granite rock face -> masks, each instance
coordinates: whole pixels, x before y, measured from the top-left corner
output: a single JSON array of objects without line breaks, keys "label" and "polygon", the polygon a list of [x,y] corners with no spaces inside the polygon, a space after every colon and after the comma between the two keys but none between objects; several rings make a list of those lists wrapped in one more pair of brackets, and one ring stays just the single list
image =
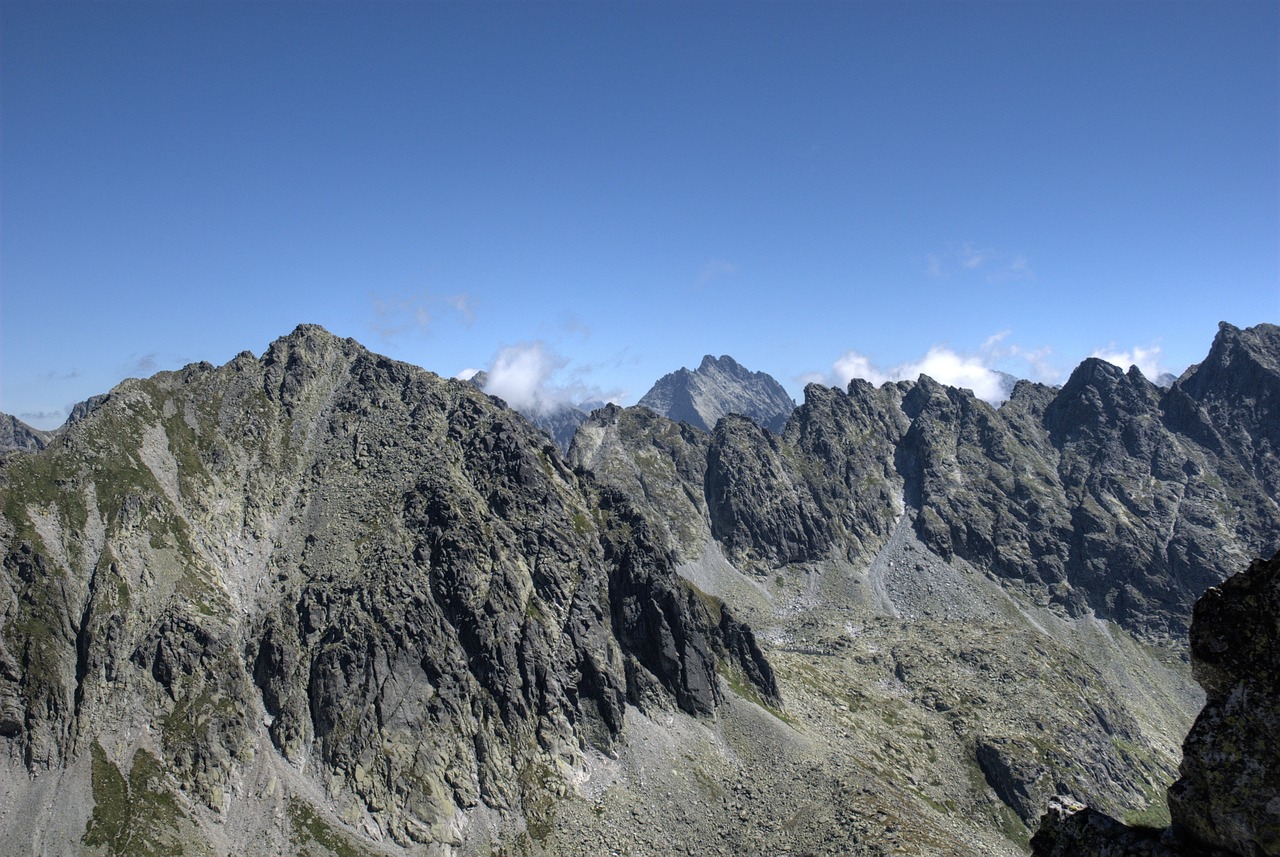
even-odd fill
[{"label": "granite rock face", "polygon": [[[165,801],[230,841],[230,850],[288,850],[316,828],[308,819],[331,816],[387,845],[458,847],[470,836],[513,836],[531,827],[589,753],[609,754],[623,728],[627,706],[710,715],[723,700],[722,674],[733,676],[780,705],[772,672],[751,631],[718,600],[697,592],[675,574],[671,555],[622,496],[572,472],[540,431],[472,386],[382,358],[313,326],[302,326],[257,358],[246,352],[219,369],[204,363],[121,385],[42,452],[5,463],[0,524],[0,740],[32,776],[61,771],[95,752],[93,831],[113,829],[100,814],[118,803],[107,786],[152,759],[164,776],[147,778]],[[226,821],[247,813],[260,828],[274,813],[295,819],[274,845]],[[59,852],[63,846],[31,841],[23,850]],[[489,819],[490,832],[470,833],[473,819]]]},{"label": "granite rock face", "polygon": [[[923,543],[943,559],[958,558],[987,570],[1039,601],[1074,615],[1094,613],[1154,639],[1182,640],[1194,600],[1254,554],[1276,549],[1280,532],[1275,446],[1280,377],[1280,328],[1266,324],[1245,331],[1223,324],[1207,359],[1168,389],[1098,359],[1085,360],[1060,389],[1023,381],[998,410],[964,390],[942,386],[926,376],[878,388],[857,379],[844,391],[811,384],[780,434],[756,430],[743,418],[722,418],[706,442],[706,466],[656,464],[671,455],[671,445],[637,439],[571,459],[598,470],[606,481],[637,467],[621,460],[643,448],[647,468],[669,470],[687,495],[704,498],[691,506],[731,559],[765,570],[797,562],[867,558],[882,547],[904,510]],[[648,505],[655,519],[666,516],[661,504]]]},{"label": "granite rock face", "polygon": [[622,408],[611,404],[595,411],[580,426],[567,458],[575,466],[592,473],[596,479],[627,496],[640,508],[646,511],[649,525],[681,558],[696,554],[711,536],[704,485],[707,471],[708,435],[684,423],[677,423],[641,407]]},{"label": "granite rock face", "polygon": [[710,431],[722,416],[732,413],[741,415],[774,432],[780,432],[795,404],[778,382],[766,373],[749,371],[727,355],[717,358],[706,354],[696,371],[682,368],[661,378],[637,403],[673,420]]},{"label": "granite rock face", "polygon": [[[1178,745],[1200,706],[1181,647],[1194,598],[1257,555],[1272,552],[1279,529],[1274,452],[1280,328],[1223,326],[1207,358],[1166,389],[1099,361],[1085,361],[1061,389],[1021,381],[999,409],[932,380],[806,388],[804,404],[773,428],[731,409],[702,428],[642,408],[601,407],[579,425],[566,458],[536,425],[468,382],[444,380],[306,325],[255,356],[127,381],[84,407],[43,451],[0,458],[0,829],[0,853],[247,853],[537,854],[707,850],[877,854],[1020,854],[1045,802],[1067,792],[1097,808],[1081,829],[1120,829],[1110,816],[1167,824],[1162,793],[1177,775]],[[1223,793],[1215,769],[1252,783],[1208,737],[1187,752],[1185,834],[1235,850],[1257,807],[1200,795]],[[1274,689],[1236,682],[1237,662],[1197,655],[1197,668],[1224,722],[1244,721]],[[1134,848],[1169,847],[1159,835],[1133,834]]]},{"label": "granite rock face", "polygon": [[[746,592],[742,581],[717,571],[720,556],[758,588],[798,587],[793,605],[752,620],[759,627],[833,604],[848,591],[903,620],[915,645],[893,643],[892,677],[964,739],[963,756],[1000,802],[1031,827],[1050,797],[1065,790],[1123,816],[1159,818],[1189,718],[1163,717],[1157,733],[1148,712],[1128,700],[1144,667],[1135,653],[1106,675],[1037,639],[1031,662],[1006,656],[1002,646],[1029,644],[992,619],[995,610],[980,598],[1011,598],[1049,618],[1032,626],[1104,627],[1178,658],[1198,595],[1247,563],[1247,557],[1277,549],[1280,511],[1269,477],[1274,392],[1279,389],[1280,328],[1264,325],[1245,331],[1223,324],[1208,358],[1167,389],[1099,360],[1085,360],[1061,389],[1021,381],[1001,408],[927,378],[876,386],[854,380],[845,391],[811,384],[780,435],[739,416],[724,416],[708,434],[632,407],[595,414],[581,429],[569,460],[628,495],[698,579]],[[1021,702],[1023,714],[992,708],[998,694],[970,682],[976,668]],[[1189,692],[1153,690],[1152,703],[1192,714],[1201,704]],[[962,651],[947,642],[986,632],[994,643]],[[1238,389],[1225,364],[1254,367],[1246,388]],[[974,595],[972,571],[997,584],[997,593]],[[830,568],[856,570],[832,584]]]}]

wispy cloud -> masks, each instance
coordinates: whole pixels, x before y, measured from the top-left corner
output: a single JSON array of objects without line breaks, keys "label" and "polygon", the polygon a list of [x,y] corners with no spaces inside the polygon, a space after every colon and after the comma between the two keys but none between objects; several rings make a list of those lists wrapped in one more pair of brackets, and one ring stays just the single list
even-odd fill
[{"label": "wispy cloud", "polygon": [[149,352],[138,357],[130,361],[125,368],[126,373],[130,374],[145,375],[153,374],[157,371],[158,365],[158,354],[155,352]]},{"label": "wispy cloud", "polygon": [[943,252],[926,254],[926,271],[932,278],[945,279],[953,275],[980,274],[990,283],[1035,279],[1035,274],[1027,257],[1020,254],[1008,254],[992,248],[982,246],[970,241],[949,243]]},{"label": "wispy cloud", "polygon": [[980,249],[970,242],[965,242],[959,249],[956,254],[960,264],[964,269],[975,270],[981,267],[995,257],[995,251],[988,249]]},{"label": "wispy cloud", "polygon": [[1148,379],[1153,381],[1169,370],[1162,364],[1162,350],[1158,344],[1147,347],[1136,347],[1126,350],[1118,350],[1113,343],[1105,347],[1094,351],[1090,356],[1104,360],[1126,370],[1131,366],[1137,366],[1140,372]]},{"label": "wispy cloud", "polygon": [[560,318],[560,326],[563,333],[567,335],[575,337],[585,342],[591,338],[591,328],[574,313],[570,312],[566,312]]},{"label": "wispy cloud", "polygon": [[49,371],[39,374],[38,379],[44,382],[56,382],[76,379],[81,376],[80,370],[74,368],[66,371]]},{"label": "wispy cloud", "polygon": [[31,423],[40,422],[63,421],[70,412],[70,406],[59,410],[35,411],[29,411],[18,414],[19,419]]},{"label": "wispy cloud", "polygon": [[1012,331],[1006,329],[993,335],[986,340],[980,350],[984,364],[989,366],[1006,365],[1017,369],[1016,375],[1047,384],[1058,384],[1063,380],[1064,374],[1061,368],[1054,362],[1052,349],[1047,346],[1031,348],[1012,342],[1006,342]]},{"label": "wispy cloud", "polygon": [[444,297],[445,303],[454,310],[461,315],[465,323],[469,326],[474,323],[474,309],[472,303],[472,299],[468,293],[464,292]]},{"label": "wispy cloud", "polygon": [[737,274],[739,270],[738,266],[731,262],[723,259],[712,259],[707,262],[698,273],[695,284],[700,288],[708,286],[717,280]]},{"label": "wispy cloud", "polygon": [[467,327],[474,323],[474,301],[467,292],[449,295],[437,295],[425,289],[409,296],[388,298],[376,295],[371,296],[375,319],[372,328],[382,340],[389,340],[408,333],[426,334],[441,311],[454,312]]}]

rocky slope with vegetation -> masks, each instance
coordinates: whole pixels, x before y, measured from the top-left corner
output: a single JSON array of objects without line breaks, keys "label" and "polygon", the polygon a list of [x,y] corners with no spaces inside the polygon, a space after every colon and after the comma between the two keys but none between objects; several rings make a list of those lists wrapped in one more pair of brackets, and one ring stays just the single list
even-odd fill
[{"label": "rocky slope with vegetation", "polygon": [[[673,710],[709,717],[725,697],[720,676],[729,676],[767,703],[778,702],[773,676],[751,633],[727,607],[678,578],[670,556],[621,494],[584,482],[523,419],[472,388],[377,356],[315,328],[302,327],[257,359],[246,352],[222,368],[202,365],[125,383],[45,452],[12,460],[4,469],[0,730],[9,763],[4,853],[68,853],[80,844],[122,854],[181,847],[194,852],[287,852],[309,837],[353,837],[403,847],[528,838],[552,797],[583,768],[586,754],[614,754],[629,710]],[[60,800],[53,818],[40,802],[53,794]]]},{"label": "rocky slope with vegetation", "polygon": [[67,426],[43,452],[9,456],[0,469],[0,734],[7,766],[0,780],[0,853],[643,853],[1022,854],[1048,801],[1066,794],[1124,821],[1168,825],[1164,791],[1177,776],[1181,742],[1204,698],[1190,677],[1184,639],[1194,599],[1280,538],[1275,405],[1280,392],[1280,329],[1222,327],[1207,358],[1166,389],[1099,361],[1085,361],[1061,389],[1022,382],[999,409],[932,380],[810,388],[782,425],[726,410],[704,429],[643,407],[598,409],[578,428],[567,456],[526,420],[466,382],[444,380],[306,325],[255,356],[125,382]]}]

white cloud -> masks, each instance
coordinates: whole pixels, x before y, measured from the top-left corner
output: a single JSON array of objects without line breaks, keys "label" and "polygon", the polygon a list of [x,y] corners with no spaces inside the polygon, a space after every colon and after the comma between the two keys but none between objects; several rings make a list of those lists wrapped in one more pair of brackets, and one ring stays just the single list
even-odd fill
[{"label": "white cloud", "polygon": [[945,385],[971,389],[977,397],[993,404],[997,404],[1006,398],[1003,382],[999,374],[984,364],[981,356],[962,356],[947,348],[935,346],[917,363],[909,366],[908,371],[915,377],[924,374]]},{"label": "white cloud", "polygon": [[731,262],[721,259],[712,259],[706,263],[700,271],[696,281],[697,287],[704,287],[718,279],[736,274],[739,270],[737,266]]},{"label": "white cloud", "polygon": [[880,370],[873,365],[869,358],[855,351],[847,351],[836,360],[833,368],[838,382],[842,385],[847,385],[848,381],[854,378],[860,378],[878,386],[889,380],[898,380],[893,375],[891,370],[887,373]]},{"label": "white cloud", "polygon": [[[619,390],[604,390],[583,380],[583,376],[591,374],[593,366],[570,366],[570,362],[553,351],[540,340],[502,347],[487,371],[484,392],[504,399],[511,407],[528,415],[541,415],[584,402],[620,402],[626,395]],[[557,376],[566,370],[569,377],[562,382]]]},{"label": "white cloud", "polygon": [[1117,350],[1112,344],[1105,348],[1095,350],[1090,356],[1104,360],[1126,370],[1131,366],[1136,365],[1142,374],[1148,379],[1153,381],[1166,371],[1161,362],[1161,348],[1157,344],[1147,348],[1137,347],[1124,351]]},{"label": "white cloud", "polygon": [[468,367],[455,374],[454,378],[465,381],[470,380],[478,373],[482,371],[476,368]]},{"label": "white cloud", "polygon": [[1006,399],[1008,380],[998,366],[1014,364],[1008,368],[1024,370],[1008,373],[1021,377],[1029,377],[1043,383],[1060,383],[1061,374],[1048,363],[1050,348],[1029,349],[1007,341],[1011,331],[1005,330],[988,337],[976,353],[965,354],[943,345],[934,345],[922,357],[888,367],[879,366],[868,357],[855,351],[845,352],[833,365],[834,384],[845,387],[851,378],[860,378],[878,386],[888,381],[915,380],[923,374],[944,385],[970,389],[978,397],[996,406]]},{"label": "white cloud", "polygon": [[851,378],[860,378],[878,386],[888,381],[915,380],[923,374],[944,385],[971,389],[977,397],[996,405],[1006,398],[1001,375],[985,363],[982,355],[962,355],[944,346],[933,346],[922,358],[885,369],[878,368],[866,357],[856,352],[847,352],[838,359],[834,366],[836,377],[843,387]]},{"label": "white cloud", "polygon": [[500,397],[517,410],[535,413],[544,413],[554,409],[556,398],[548,387],[548,383],[553,373],[566,362],[555,355],[539,340],[506,347],[500,350],[488,371],[488,378],[484,388],[486,393]]}]

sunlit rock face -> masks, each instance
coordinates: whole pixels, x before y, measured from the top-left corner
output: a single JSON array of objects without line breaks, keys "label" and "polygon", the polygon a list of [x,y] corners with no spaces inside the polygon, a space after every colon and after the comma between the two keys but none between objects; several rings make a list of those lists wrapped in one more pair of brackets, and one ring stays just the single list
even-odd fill
[{"label": "sunlit rock face", "polygon": [[524,419],[474,388],[376,355],[313,326],[303,326],[256,358],[246,352],[219,369],[205,364],[122,384],[43,452],[10,460],[3,472],[3,643],[0,647],[0,737],[31,774],[61,770],[95,753],[93,817],[79,820],[109,847],[108,786],[151,758],[165,775],[151,784],[182,818],[334,815],[393,844],[460,843],[473,816],[488,814],[500,828],[520,829],[589,752],[609,754],[624,726],[626,706],[668,706],[709,716],[724,698],[718,676],[728,672],[777,703],[771,669],[747,628],[723,604],[688,587],[622,495],[599,490],[566,467],[554,446]]},{"label": "sunlit rock face", "polygon": [[749,371],[727,355],[717,358],[707,354],[696,370],[683,368],[661,378],[637,403],[663,416],[708,431],[714,427],[721,417],[731,413],[739,414],[776,433],[781,431],[796,404],[778,382],[766,373]]},{"label": "sunlit rock face", "polygon": [[[1043,807],[1068,795],[1095,808],[1088,830],[1121,829],[1107,817],[1169,826],[1165,790],[1177,777],[1183,739],[1204,702],[1186,658],[1186,631],[1196,597],[1277,545],[1275,470],[1278,329],[1223,326],[1207,359],[1166,389],[1099,361],[1085,361],[1061,389],[1021,381],[1000,408],[930,380],[809,388],[781,426],[729,411],[704,429],[642,408],[600,407],[579,425],[568,453],[501,400],[305,326],[256,355],[125,382],[78,410],[45,448],[0,457],[0,853],[354,853],[428,854],[668,852],[1023,855]],[[1206,737],[1202,762],[1187,754],[1185,836],[1238,836],[1253,808],[1200,800],[1226,751]],[[1231,722],[1247,716],[1264,690],[1224,690],[1206,673]]]}]

